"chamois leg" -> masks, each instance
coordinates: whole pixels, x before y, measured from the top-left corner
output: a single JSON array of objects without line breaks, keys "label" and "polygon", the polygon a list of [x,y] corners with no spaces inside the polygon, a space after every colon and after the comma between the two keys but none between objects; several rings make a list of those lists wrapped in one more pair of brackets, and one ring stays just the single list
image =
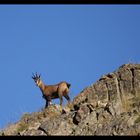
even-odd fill
[{"label": "chamois leg", "polygon": [[69,104],[70,102],[70,98],[68,94],[65,94],[64,96],[67,100]]},{"label": "chamois leg", "polygon": [[51,99],[49,102],[48,100],[48,105],[52,105]]},{"label": "chamois leg", "polygon": [[46,100],[45,108],[49,107],[48,106],[48,101]]},{"label": "chamois leg", "polygon": [[60,106],[62,106],[63,102],[63,98],[62,95],[59,95],[60,102]]},{"label": "chamois leg", "polygon": [[50,101],[46,101],[45,108],[46,108],[51,105],[52,105],[52,102]]},{"label": "chamois leg", "polygon": [[46,108],[50,105],[52,104],[51,99],[48,100],[47,98],[45,108]]}]

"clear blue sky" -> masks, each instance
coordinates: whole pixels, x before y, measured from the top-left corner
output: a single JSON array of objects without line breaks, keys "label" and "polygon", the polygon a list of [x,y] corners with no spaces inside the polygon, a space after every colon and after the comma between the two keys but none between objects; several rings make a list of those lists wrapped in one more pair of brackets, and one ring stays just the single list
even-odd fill
[{"label": "clear blue sky", "polygon": [[[131,62],[136,63],[140,63],[140,5],[0,5],[0,81],[0,128],[2,128],[8,124],[17,121],[24,113],[38,111],[45,106],[45,102],[38,87],[36,87],[34,82],[31,78],[33,72],[41,73],[43,81],[47,84],[55,84],[61,81],[65,80],[72,84],[70,96],[72,100],[77,95],[86,87],[97,81],[102,75],[113,71],[123,64]],[[55,103],[60,103],[57,99],[52,102]]]}]

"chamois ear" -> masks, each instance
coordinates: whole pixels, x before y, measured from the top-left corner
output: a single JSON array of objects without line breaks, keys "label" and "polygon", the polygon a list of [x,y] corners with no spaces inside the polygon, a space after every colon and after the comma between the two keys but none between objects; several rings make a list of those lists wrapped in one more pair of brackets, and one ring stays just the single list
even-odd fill
[{"label": "chamois ear", "polygon": [[40,79],[41,75],[41,73],[39,76]]},{"label": "chamois ear", "polygon": [[37,71],[36,73],[36,77],[38,78]]},{"label": "chamois ear", "polygon": [[34,79],[36,78],[32,76],[32,79]]},{"label": "chamois ear", "polygon": [[32,72],[33,77],[32,75],[32,79],[34,79],[35,81],[36,77]]}]

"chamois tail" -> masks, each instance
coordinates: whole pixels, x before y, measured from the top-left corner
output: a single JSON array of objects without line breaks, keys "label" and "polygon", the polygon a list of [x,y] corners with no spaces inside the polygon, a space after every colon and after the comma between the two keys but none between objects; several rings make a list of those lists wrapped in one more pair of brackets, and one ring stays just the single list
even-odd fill
[{"label": "chamois tail", "polygon": [[70,88],[71,84],[67,83],[66,83],[68,88]]}]

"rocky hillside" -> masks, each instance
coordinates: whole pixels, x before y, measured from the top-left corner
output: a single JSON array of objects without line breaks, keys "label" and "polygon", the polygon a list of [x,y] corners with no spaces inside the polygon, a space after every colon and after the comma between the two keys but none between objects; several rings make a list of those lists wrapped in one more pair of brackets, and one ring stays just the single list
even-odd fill
[{"label": "rocky hillside", "polygon": [[97,82],[86,88],[77,95],[74,99],[72,103],[62,108],[58,105],[52,105],[42,111],[24,115],[19,122],[9,126],[5,129],[0,132],[0,135],[60,135],[140,135],[140,64],[125,64],[115,71],[106,75],[102,76]]}]

